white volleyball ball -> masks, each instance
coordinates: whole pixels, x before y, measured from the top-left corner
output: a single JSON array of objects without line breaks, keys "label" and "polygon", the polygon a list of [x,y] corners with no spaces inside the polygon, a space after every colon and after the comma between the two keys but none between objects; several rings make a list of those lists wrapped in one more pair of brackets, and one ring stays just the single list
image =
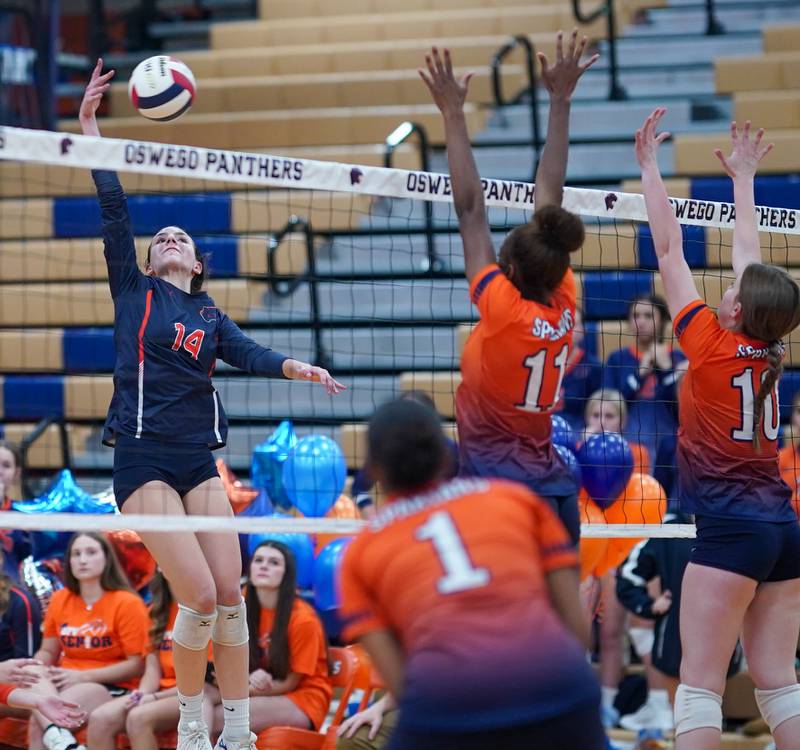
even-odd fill
[{"label": "white volleyball ball", "polygon": [[128,89],[130,100],[135,109],[146,118],[159,121],[168,121],[178,118],[191,107],[196,91],[196,81],[189,67],[178,60],[166,55],[157,55],[146,59],[137,65],[130,77]]}]

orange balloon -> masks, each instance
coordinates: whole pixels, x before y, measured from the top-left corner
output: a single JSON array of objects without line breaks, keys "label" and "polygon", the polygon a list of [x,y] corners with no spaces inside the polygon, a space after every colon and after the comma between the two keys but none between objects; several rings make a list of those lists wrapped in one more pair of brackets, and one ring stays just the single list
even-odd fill
[{"label": "orange balloon", "polygon": [[145,547],[138,534],[131,530],[112,530],[104,533],[114,549],[118,559],[133,588],[139,590],[151,581],[156,571],[156,562]]},{"label": "orange balloon", "polygon": [[[325,515],[326,518],[351,520],[352,519],[356,520],[360,519],[360,514],[354,501],[347,494],[342,494]],[[329,534],[321,533],[316,535],[315,548],[315,555],[318,555],[325,546],[330,542],[340,537],[346,535],[340,534]]]},{"label": "orange balloon", "polygon": [[235,515],[245,510],[258,495],[259,491],[256,489],[244,486],[221,458],[216,460],[216,466]]}]

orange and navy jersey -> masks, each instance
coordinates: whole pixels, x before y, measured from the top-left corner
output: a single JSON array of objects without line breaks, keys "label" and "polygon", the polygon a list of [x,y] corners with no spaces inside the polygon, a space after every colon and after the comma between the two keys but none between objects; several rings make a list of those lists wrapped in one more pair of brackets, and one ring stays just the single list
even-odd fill
[{"label": "orange and navy jersey", "polygon": [[578,558],[565,529],[546,503],[520,484],[500,480],[454,479],[418,496],[397,499],[384,506],[370,524],[348,547],[342,565],[341,584],[344,639],[353,640],[373,631],[390,630],[399,641],[406,658],[402,703],[403,721],[413,728],[446,731],[475,731],[538,721],[599,701],[599,691],[581,646],[560,620],[549,599],[546,575],[557,568],[578,566]]},{"label": "orange and navy jersey", "polygon": [[566,495],[576,491],[573,475],[556,454],[551,443],[551,414],[558,404],[568,361],[575,318],[576,290],[574,276],[570,268],[551,297],[549,305],[525,299],[497,265],[492,263],[472,279],[470,290],[471,300],[478,308],[480,320],[468,339],[461,360],[462,382],[457,392],[456,405],[460,452],[460,476],[498,476],[523,482],[544,496]]},{"label": "orange and navy jersey", "polygon": [[[777,442],[780,425],[777,388],[765,399],[761,424],[753,425],[753,403],[767,366],[767,343],[722,328],[713,312],[699,299],[687,305],[675,318],[674,327],[682,348],[689,360],[689,368],[683,382],[680,397],[680,427],[678,431],[678,469],[681,510],[687,513],[771,521],[788,521],[796,518],[790,503],[791,491],[781,479],[778,465]],[[756,450],[753,445],[754,428],[760,432],[760,449]]]},{"label": "orange and navy jersey", "polygon": [[[149,619],[146,606],[138,595],[128,591],[107,591],[89,609],[81,597],[65,588],[54,593],[49,604],[44,621],[44,638],[55,638],[59,641],[61,654],[58,666],[68,669],[86,670],[104,667],[121,662],[131,656],[141,655],[148,641]],[[120,687],[135,688],[139,682],[137,678],[119,683]]]},{"label": "orange and navy jersey", "polygon": [[[289,660],[289,671],[302,676],[296,688],[283,696],[293,702],[311,721],[317,731],[326,717],[332,695],[332,685],[328,670],[326,636],[321,622],[313,608],[301,599],[295,598],[288,628]],[[269,638],[274,622],[275,610],[262,608],[259,623],[259,644],[264,653],[263,668],[269,671]]]}]

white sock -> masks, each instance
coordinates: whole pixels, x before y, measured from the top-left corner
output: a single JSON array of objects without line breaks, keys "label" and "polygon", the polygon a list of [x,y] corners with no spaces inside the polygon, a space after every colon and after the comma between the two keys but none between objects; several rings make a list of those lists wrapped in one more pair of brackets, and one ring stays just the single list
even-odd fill
[{"label": "white sock", "polygon": [[667,690],[659,690],[651,689],[648,693],[647,702],[656,709],[663,710],[671,710],[671,707],[669,699],[669,694]]},{"label": "white sock", "polygon": [[224,721],[223,736],[226,742],[240,742],[244,740],[249,740],[250,734],[249,711],[249,698],[233,700],[229,700],[222,698]]},{"label": "white sock", "polygon": [[618,694],[618,690],[619,689],[605,686],[601,686],[601,705],[605,708],[614,708],[614,702]]},{"label": "white sock", "polygon": [[179,724],[179,728],[187,729],[190,722],[203,722],[202,710],[203,706],[203,691],[197,695],[193,696],[185,696],[178,691],[180,717]]},{"label": "white sock", "polygon": [[50,750],[61,750],[68,747],[78,745],[77,741],[73,734],[68,730],[51,723],[43,733],[43,745]]}]

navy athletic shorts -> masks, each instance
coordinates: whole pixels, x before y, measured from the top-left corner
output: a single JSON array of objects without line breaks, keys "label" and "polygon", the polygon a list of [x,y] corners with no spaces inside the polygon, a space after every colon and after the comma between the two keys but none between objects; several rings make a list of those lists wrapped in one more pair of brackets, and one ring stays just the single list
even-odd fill
[{"label": "navy athletic shorts", "polygon": [[759,582],[773,582],[800,578],[800,525],[797,521],[779,522],[758,521],[743,519],[722,518],[698,515],[696,519],[697,536],[690,555],[691,562],[740,574]]},{"label": "navy athletic shorts", "polygon": [[211,450],[204,444],[190,444],[117,435],[114,452],[113,487],[116,501],[119,509],[132,493],[147,482],[158,481],[166,483],[182,497],[203,482],[219,475]]}]

